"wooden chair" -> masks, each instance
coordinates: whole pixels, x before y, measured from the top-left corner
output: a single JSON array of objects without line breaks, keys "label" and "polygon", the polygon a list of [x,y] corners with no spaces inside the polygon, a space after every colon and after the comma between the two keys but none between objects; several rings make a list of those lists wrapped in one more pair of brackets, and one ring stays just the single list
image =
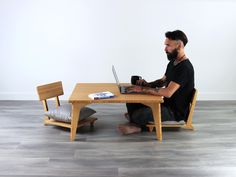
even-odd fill
[{"label": "wooden chair", "polygon": [[[192,124],[192,118],[194,110],[196,104],[196,100],[198,92],[195,88],[193,91],[193,95],[190,103],[190,107],[188,116],[187,121],[186,123],[179,123],[177,122],[173,124],[165,124],[165,122],[162,122],[162,127],[178,128],[182,128],[187,129],[194,130],[194,128]],[[153,123],[147,124],[147,126],[150,132],[152,132],[155,127],[154,123],[152,122]]]},{"label": "wooden chair", "polygon": [[[51,84],[42,85],[37,87],[38,97],[39,95],[39,100],[42,101],[44,109],[44,110],[46,113],[49,109],[47,101],[48,99],[55,98],[56,106],[56,108],[58,108],[62,105],[60,105],[59,96],[63,95],[64,94],[63,90],[62,83],[60,80],[59,82],[49,83]],[[45,116],[44,121],[44,125],[54,125],[69,128],[71,129],[72,126],[71,123],[57,121],[47,116]],[[82,126],[90,124],[91,128],[92,126],[93,128],[94,122],[98,119],[93,117],[89,117],[79,121],[78,126],[78,128]]]}]

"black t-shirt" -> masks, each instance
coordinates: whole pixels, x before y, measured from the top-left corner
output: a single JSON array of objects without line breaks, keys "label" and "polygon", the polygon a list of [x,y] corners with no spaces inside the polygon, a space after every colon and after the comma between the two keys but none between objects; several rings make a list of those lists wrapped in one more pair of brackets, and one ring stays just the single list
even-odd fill
[{"label": "black t-shirt", "polygon": [[180,88],[169,98],[164,98],[164,105],[170,107],[173,112],[174,112],[176,121],[178,121],[182,120],[186,121],[189,110],[189,104],[191,100],[194,87],[194,71],[193,67],[191,63],[188,59],[186,59],[176,65],[174,65],[174,61],[170,61],[168,64],[165,75],[166,77],[166,82],[167,86],[172,81],[180,85]]}]

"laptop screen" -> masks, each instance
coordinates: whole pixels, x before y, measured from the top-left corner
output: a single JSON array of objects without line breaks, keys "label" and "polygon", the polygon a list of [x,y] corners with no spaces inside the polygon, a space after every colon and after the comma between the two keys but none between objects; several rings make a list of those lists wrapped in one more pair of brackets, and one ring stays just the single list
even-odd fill
[{"label": "laptop screen", "polygon": [[118,86],[120,86],[119,80],[117,75],[116,72],[114,65],[112,65],[112,71],[115,79]]}]

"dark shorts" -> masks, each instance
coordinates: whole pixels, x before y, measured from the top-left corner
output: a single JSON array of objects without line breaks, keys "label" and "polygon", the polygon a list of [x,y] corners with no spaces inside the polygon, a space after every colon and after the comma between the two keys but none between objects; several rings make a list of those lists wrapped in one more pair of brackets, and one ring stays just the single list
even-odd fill
[{"label": "dark shorts", "polygon": [[[130,119],[130,122],[136,124],[142,128],[146,128],[146,125],[149,123],[147,122],[152,122],[154,121],[152,112],[151,108],[145,105],[138,103],[127,103],[126,105]],[[165,121],[174,121],[176,120],[173,112],[170,108],[165,106],[166,105],[161,104],[161,116],[162,122]]]}]

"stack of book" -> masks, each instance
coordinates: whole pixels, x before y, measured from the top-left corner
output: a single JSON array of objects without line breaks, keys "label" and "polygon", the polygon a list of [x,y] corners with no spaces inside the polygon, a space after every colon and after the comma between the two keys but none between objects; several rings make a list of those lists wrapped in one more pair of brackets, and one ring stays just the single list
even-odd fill
[{"label": "stack of book", "polygon": [[101,92],[89,94],[88,97],[94,100],[97,99],[102,99],[113,98],[115,95],[112,93],[108,91],[104,91],[106,92]]}]

